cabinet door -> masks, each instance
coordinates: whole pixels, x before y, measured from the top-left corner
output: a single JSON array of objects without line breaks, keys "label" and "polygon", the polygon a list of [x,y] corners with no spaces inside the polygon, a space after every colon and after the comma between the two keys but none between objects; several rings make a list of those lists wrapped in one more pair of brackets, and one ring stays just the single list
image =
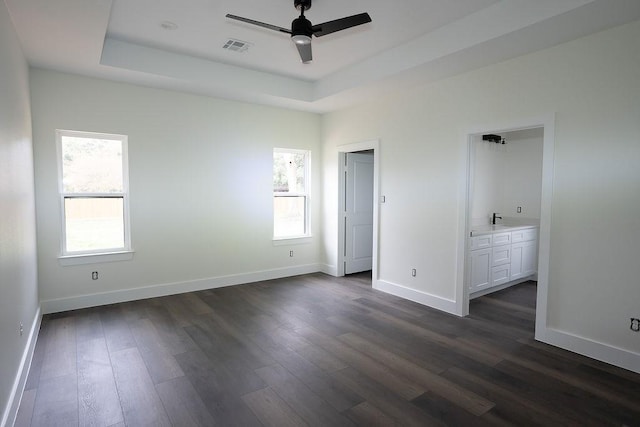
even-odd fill
[{"label": "cabinet door", "polygon": [[537,241],[531,241],[527,242],[524,242],[523,245],[522,262],[523,276],[524,277],[537,273]]},{"label": "cabinet door", "polygon": [[470,251],[470,276],[469,287],[471,293],[487,287],[490,285],[491,263],[491,249],[482,249],[478,250]]},{"label": "cabinet door", "polygon": [[510,274],[511,280],[515,280],[525,276],[524,271],[523,258],[524,246],[526,243],[522,242],[512,244],[511,259],[511,269]]}]

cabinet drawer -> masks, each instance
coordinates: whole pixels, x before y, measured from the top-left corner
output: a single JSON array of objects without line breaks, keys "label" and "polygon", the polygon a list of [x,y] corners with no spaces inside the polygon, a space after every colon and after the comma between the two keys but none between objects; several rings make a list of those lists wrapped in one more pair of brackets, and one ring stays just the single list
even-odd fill
[{"label": "cabinet drawer", "polygon": [[502,246],[493,247],[492,252],[492,266],[496,266],[505,264],[509,264],[511,261],[511,252],[512,250],[511,245],[504,245]]},{"label": "cabinet drawer", "polygon": [[530,229],[525,229],[513,231],[511,241],[513,243],[535,240],[537,239],[537,228],[528,228]]},{"label": "cabinet drawer", "polygon": [[511,242],[511,232],[504,232],[500,233],[494,233],[493,236],[493,243],[492,241],[493,246],[503,245],[510,244]]},{"label": "cabinet drawer", "polygon": [[502,266],[493,267],[491,271],[491,286],[495,286],[500,285],[506,283],[510,281],[510,264],[500,265]]},{"label": "cabinet drawer", "polygon": [[524,230],[524,241],[528,241],[537,240],[538,234],[538,229],[536,228],[531,228],[533,229],[528,229]]},{"label": "cabinet drawer", "polygon": [[492,245],[493,237],[490,233],[489,234],[471,237],[470,244],[470,250],[481,249],[490,248]]}]

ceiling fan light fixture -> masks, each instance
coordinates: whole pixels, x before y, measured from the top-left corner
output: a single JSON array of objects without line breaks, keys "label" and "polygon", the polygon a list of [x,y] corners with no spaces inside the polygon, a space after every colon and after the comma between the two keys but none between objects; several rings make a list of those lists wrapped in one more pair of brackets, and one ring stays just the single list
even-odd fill
[{"label": "ceiling fan light fixture", "polygon": [[291,38],[294,43],[298,45],[306,45],[311,44],[311,37],[307,35],[301,34],[297,34],[299,35],[293,35]]}]

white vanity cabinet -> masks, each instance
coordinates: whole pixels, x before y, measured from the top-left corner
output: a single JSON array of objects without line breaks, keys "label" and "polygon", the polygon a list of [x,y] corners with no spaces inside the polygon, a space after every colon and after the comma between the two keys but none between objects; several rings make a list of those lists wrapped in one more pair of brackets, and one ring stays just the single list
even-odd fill
[{"label": "white vanity cabinet", "polygon": [[480,233],[470,238],[469,245],[470,272],[468,278],[469,292],[475,296],[490,292],[491,288],[501,286],[500,289],[515,283],[510,282],[520,282],[537,272],[537,227],[516,227],[511,231],[507,231],[503,228],[498,231]]}]

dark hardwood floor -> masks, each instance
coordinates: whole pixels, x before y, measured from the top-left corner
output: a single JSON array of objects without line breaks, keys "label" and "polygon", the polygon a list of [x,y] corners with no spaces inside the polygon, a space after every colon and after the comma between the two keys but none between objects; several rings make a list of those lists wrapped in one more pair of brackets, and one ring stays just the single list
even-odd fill
[{"label": "dark hardwood floor", "polygon": [[640,426],[640,375],[533,341],[536,282],[529,282],[472,301],[470,317],[459,318],[370,289],[370,275],[362,274],[344,278],[317,274],[106,306],[44,316],[16,426],[80,425],[125,426],[199,425],[242,426],[372,426],[595,425]]}]

